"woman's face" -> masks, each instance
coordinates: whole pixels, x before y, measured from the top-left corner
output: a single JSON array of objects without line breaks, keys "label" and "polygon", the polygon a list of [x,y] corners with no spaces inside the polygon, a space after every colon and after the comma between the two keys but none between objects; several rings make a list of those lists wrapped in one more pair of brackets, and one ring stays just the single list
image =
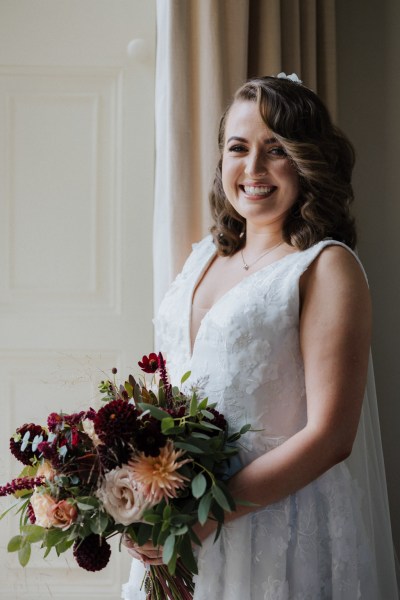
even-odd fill
[{"label": "woman's face", "polygon": [[262,229],[271,224],[282,225],[289,210],[296,201],[299,193],[299,178],[295,169],[283,148],[263,121],[256,103],[251,101],[237,101],[232,106],[227,117],[222,162],[222,182],[225,193],[229,201],[238,213],[247,220],[247,225]]}]

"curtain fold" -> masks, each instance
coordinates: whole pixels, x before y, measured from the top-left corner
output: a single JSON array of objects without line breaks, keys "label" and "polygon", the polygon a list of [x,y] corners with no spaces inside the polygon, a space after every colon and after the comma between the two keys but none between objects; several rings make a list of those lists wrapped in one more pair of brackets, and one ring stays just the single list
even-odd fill
[{"label": "curtain fold", "polygon": [[210,224],[208,212],[208,194],[218,156],[217,134],[220,117],[234,90],[250,76],[296,72],[306,85],[319,92],[334,114],[336,103],[335,74],[335,23],[334,0],[157,0],[156,128],[156,167],[154,221],[154,271],[155,309],[159,303],[169,284],[180,270],[193,242],[200,239],[206,232]]}]

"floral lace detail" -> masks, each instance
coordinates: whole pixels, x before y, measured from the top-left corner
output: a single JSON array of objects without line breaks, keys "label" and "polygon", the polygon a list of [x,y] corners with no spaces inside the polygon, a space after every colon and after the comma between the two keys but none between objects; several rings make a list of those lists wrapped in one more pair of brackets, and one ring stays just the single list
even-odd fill
[{"label": "floral lace detail", "polygon": [[[196,245],[181,274],[172,285],[163,302],[155,322],[158,335],[158,348],[166,355],[173,382],[190,368],[192,382],[201,381],[206,394],[228,418],[233,429],[250,422],[258,431],[247,436],[238,461],[232,468],[232,472],[283,443],[306,424],[306,402],[304,372],[299,340],[299,278],[326,245],[338,243],[326,240],[305,251],[292,254],[249,275],[222,297],[203,318],[191,357],[189,336],[192,294],[197,283],[216,251],[210,236]],[[379,597],[369,569],[369,545],[358,508],[362,497],[345,464],[341,463],[301,490],[279,502],[235,520],[225,527],[215,545],[212,536],[205,541],[199,553],[199,574],[196,578],[195,600],[356,600],[375,600]]]}]

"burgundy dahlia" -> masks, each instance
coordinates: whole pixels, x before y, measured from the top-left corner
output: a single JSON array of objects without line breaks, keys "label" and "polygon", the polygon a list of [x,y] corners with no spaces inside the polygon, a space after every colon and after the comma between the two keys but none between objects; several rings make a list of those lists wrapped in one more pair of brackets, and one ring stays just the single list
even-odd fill
[{"label": "burgundy dahlia", "polygon": [[160,448],[164,447],[167,441],[166,436],[162,434],[160,421],[152,417],[148,417],[136,434],[136,447],[139,451],[143,451],[145,455],[154,457],[158,456],[160,452]]},{"label": "burgundy dahlia", "polygon": [[110,546],[106,540],[100,536],[95,534],[91,534],[83,540],[76,540],[73,547],[73,554],[79,566],[88,571],[100,571],[108,564],[111,554],[111,550]]},{"label": "burgundy dahlia", "polygon": [[[10,440],[10,450],[13,455],[25,465],[31,465],[31,461],[34,457],[39,458],[41,453],[40,454],[39,448],[32,452],[32,442],[36,436],[43,436],[44,440],[47,436],[47,432],[39,425],[31,423],[25,424],[16,430],[16,434],[19,434],[20,440],[16,442],[13,436]],[[29,441],[23,451],[22,448],[24,437],[28,431],[29,433]]]},{"label": "burgundy dahlia", "polygon": [[139,366],[144,372],[149,373],[154,373],[158,370],[159,366],[159,361],[158,357],[155,353],[151,353],[147,356],[143,356],[142,361],[137,362]]},{"label": "burgundy dahlia", "polygon": [[126,443],[121,440],[116,440],[112,446],[102,444],[97,447],[97,450],[101,466],[105,471],[109,471],[121,466],[123,464],[129,463],[128,462],[132,456],[134,448],[132,445]]},{"label": "burgundy dahlia", "polygon": [[210,422],[214,425],[225,431],[227,427],[227,422],[224,416],[216,410],[213,408],[208,408],[207,406],[207,411],[213,414],[214,415],[213,419],[205,417],[204,420]]},{"label": "burgundy dahlia", "polygon": [[116,441],[120,440],[128,443],[134,436],[137,425],[137,420],[138,414],[133,405],[121,399],[117,399],[108,403],[99,410],[93,421],[95,432],[103,443],[113,445]]}]

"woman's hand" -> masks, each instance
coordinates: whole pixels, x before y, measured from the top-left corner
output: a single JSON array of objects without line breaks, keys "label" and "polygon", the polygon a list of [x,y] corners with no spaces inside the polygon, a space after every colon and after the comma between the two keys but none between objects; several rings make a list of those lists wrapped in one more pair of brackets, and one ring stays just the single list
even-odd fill
[{"label": "woman's hand", "polygon": [[163,564],[162,555],[163,550],[161,546],[155,548],[151,541],[146,542],[144,545],[140,546],[129,537],[124,535],[122,542],[127,548],[130,555],[134,558],[140,561],[144,564],[149,565],[158,565]]}]

